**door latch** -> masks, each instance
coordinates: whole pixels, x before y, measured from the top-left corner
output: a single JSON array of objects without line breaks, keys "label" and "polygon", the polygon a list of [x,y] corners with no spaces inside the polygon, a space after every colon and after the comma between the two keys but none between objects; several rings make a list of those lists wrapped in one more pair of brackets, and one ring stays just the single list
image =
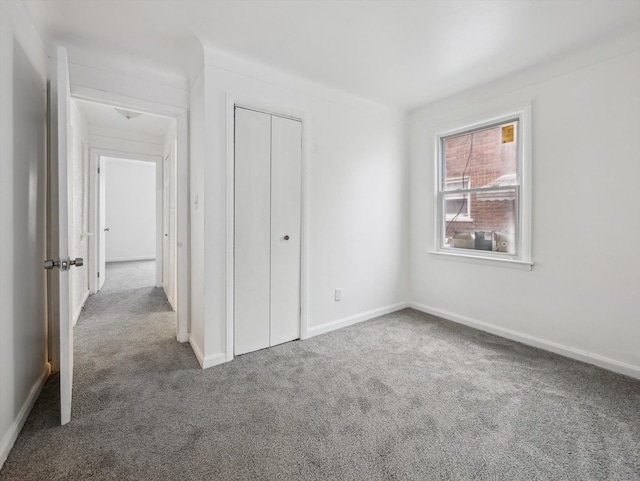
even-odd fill
[{"label": "door latch", "polygon": [[79,267],[83,265],[83,258],[76,258],[72,259],[50,260],[46,260],[44,263],[44,268],[48,270],[58,266],[62,271],[68,270],[71,266],[75,266]]}]

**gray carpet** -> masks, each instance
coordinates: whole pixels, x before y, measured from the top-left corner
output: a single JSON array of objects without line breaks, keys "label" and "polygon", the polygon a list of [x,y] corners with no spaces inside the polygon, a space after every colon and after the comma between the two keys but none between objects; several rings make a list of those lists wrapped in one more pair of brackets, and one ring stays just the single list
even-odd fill
[{"label": "gray carpet", "polygon": [[143,260],[141,261],[132,261],[112,262],[106,263],[106,273],[105,281],[100,293],[105,293],[122,290],[130,290],[139,288],[155,286],[156,276],[156,265],[155,260]]},{"label": "gray carpet", "polygon": [[304,341],[298,341],[238,357],[233,362],[201,371],[189,347],[174,341],[174,317],[160,288],[144,288],[101,293],[90,299],[76,330],[76,363],[72,423],[58,426],[57,377],[50,378],[0,474],[1,480],[519,480],[640,480],[640,382],[408,309]]}]

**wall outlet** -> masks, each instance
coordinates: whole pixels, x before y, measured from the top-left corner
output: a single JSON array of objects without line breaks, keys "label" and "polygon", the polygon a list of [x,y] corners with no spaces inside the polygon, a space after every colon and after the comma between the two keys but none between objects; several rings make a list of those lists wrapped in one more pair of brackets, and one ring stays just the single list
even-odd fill
[{"label": "wall outlet", "polygon": [[336,288],[335,291],[335,301],[340,301],[341,299],[341,288]]}]

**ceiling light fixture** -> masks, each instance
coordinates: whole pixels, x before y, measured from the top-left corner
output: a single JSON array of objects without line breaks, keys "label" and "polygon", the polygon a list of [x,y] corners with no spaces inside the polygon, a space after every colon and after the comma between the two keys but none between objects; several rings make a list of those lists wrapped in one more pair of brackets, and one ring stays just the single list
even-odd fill
[{"label": "ceiling light fixture", "polygon": [[124,117],[128,120],[139,117],[139,116],[143,114],[139,112],[135,112],[122,109],[115,108],[116,112],[123,116]]}]

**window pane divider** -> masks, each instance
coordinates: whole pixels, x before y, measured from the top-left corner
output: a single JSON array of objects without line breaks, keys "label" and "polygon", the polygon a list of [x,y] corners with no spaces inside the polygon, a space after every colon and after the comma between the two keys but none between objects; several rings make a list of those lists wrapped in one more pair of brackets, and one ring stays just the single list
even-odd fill
[{"label": "window pane divider", "polygon": [[500,186],[483,187],[449,190],[443,190],[438,193],[445,195],[450,194],[459,194],[481,192],[503,191],[506,190],[518,190],[521,186],[518,184],[510,184],[512,185]]}]

